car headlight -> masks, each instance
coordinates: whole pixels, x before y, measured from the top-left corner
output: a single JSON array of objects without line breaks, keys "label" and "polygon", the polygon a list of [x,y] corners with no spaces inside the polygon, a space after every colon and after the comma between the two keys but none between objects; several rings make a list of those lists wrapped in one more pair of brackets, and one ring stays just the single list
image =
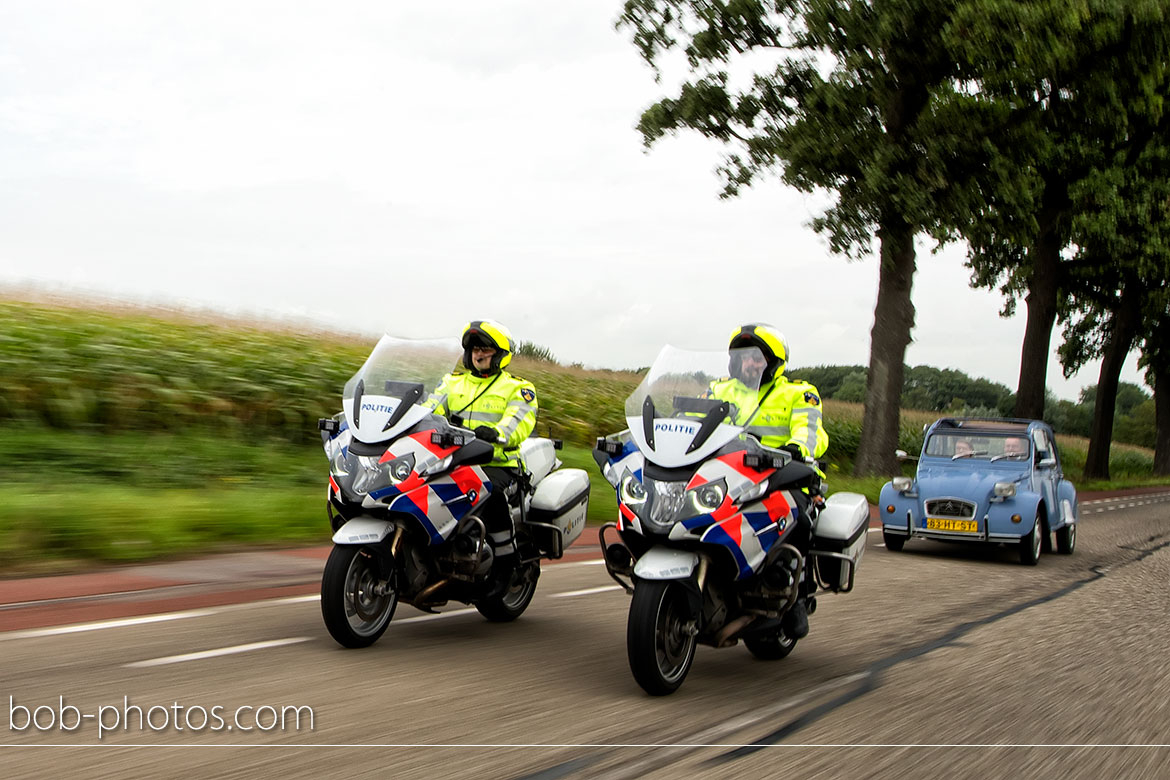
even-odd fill
[{"label": "car headlight", "polygon": [[1015,482],[996,482],[993,489],[995,495],[1000,498],[1010,498],[1015,496],[1017,491],[1017,486]]},{"label": "car headlight", "polygon": [[901,476],[892,478],[892,488],[899,492],[905,492],[910,490],[912,486],[912,481],[911,477]]},{"label": "car headlight", "polygon": [[722,481],[718,481],[699,486],[689,491],[690,504],[697,515],[709,514],[717,509],[722,505],[726,495],[726,487]]}]

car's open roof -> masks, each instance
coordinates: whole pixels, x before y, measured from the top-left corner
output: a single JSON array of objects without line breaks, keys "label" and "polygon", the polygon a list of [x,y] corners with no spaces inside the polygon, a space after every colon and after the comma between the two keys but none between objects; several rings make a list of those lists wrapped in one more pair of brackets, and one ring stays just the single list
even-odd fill
[{"label": "car's open roof", "polygon": [[968,430],[978,430],[999,433],[1014,433],[1025,434],[1032,421],[1024,419],[967,417],[968,418],[943,418],[935,422],[934,428],[936,432],[948,428]]}]

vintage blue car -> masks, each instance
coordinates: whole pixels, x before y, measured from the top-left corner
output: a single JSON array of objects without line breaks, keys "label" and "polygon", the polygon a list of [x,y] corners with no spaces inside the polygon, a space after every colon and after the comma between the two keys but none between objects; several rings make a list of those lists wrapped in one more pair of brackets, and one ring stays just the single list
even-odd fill
[{"label": "vintage blue car", "polygon": [[1057,552],[1072,554],[1076,538],[1077,502],[1075,487],[1063,476],[1052,429],[1043,421],[990,418],[941,418],[927,428],[915,478],[896,477],[882,488],[879,505],[885,546],[892,551],[901,551],[907,540],[916,538],[1015,545],[1022,564],[1036,565],[1041,551],[1050,552],[1054,532]]}]

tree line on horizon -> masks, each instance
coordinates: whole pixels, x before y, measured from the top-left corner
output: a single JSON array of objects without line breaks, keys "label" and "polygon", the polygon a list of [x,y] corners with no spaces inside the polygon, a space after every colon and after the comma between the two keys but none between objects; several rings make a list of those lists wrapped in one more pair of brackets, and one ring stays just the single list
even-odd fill
[{"label": "tree line on horizon", "polygon": [[[1086,477],[1108,478],[1109,449],[1122,391],[1120,372],[1128,354],[1136,348],[1153,394],[1156,473],[1170,473],[1170,131],[1170,0],[1007,0],[888,0],[626,0],[617,22],[658,77],[681,66],[687,76],[642,113],[637,125],[648,148],[664,136],[690,130],[729,147],[720,171],[725,198],[770,175],[801,191],[828,195],[832,204],[810,223],[835,252],[856,260],[878,251],[879,277],[869,364],[865,373],[864,418],[854,473],[888,473],[893,468],[914,312],[911,290],[917,262],[915,239],[965,243],[973,286],[1003,293],[1007,315],[1023,300],[1028,315],[1011,415],[1042,419],[1048,394],[1045,382],[1055,326],[1061,324],[1059,359],[1066,377],[1098,357],[1102,362],[1089,430]],[[811,266],[807,288],[782,291],[813,300],[819,283]]]}]

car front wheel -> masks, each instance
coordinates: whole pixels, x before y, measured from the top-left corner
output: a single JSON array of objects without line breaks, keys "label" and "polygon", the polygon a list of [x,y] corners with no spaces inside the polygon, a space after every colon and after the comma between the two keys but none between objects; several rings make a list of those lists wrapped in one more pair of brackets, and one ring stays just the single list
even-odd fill
[{"label": "car front wheel", "polygon": [[893,552],[898,552],[902,551],[904,545],[907,537],[888,533],[883,530],[883,540],[887,549]]},{"label": "car front wheel", "polygon": [[1043,523],[1041,516],[1037,514],[1031,533],[1021,539],[1019,543],[1019,556],[1021,564],[1034,566],[1038,563],[1042,545]]},{"label": "car front wheel", "polygon": [[1075,548],[1076,538],[1076,523],[1071,523],[1064,526],[1056,531],[1056,537],[1057,551],[1061,554],[1072,554]]}]

